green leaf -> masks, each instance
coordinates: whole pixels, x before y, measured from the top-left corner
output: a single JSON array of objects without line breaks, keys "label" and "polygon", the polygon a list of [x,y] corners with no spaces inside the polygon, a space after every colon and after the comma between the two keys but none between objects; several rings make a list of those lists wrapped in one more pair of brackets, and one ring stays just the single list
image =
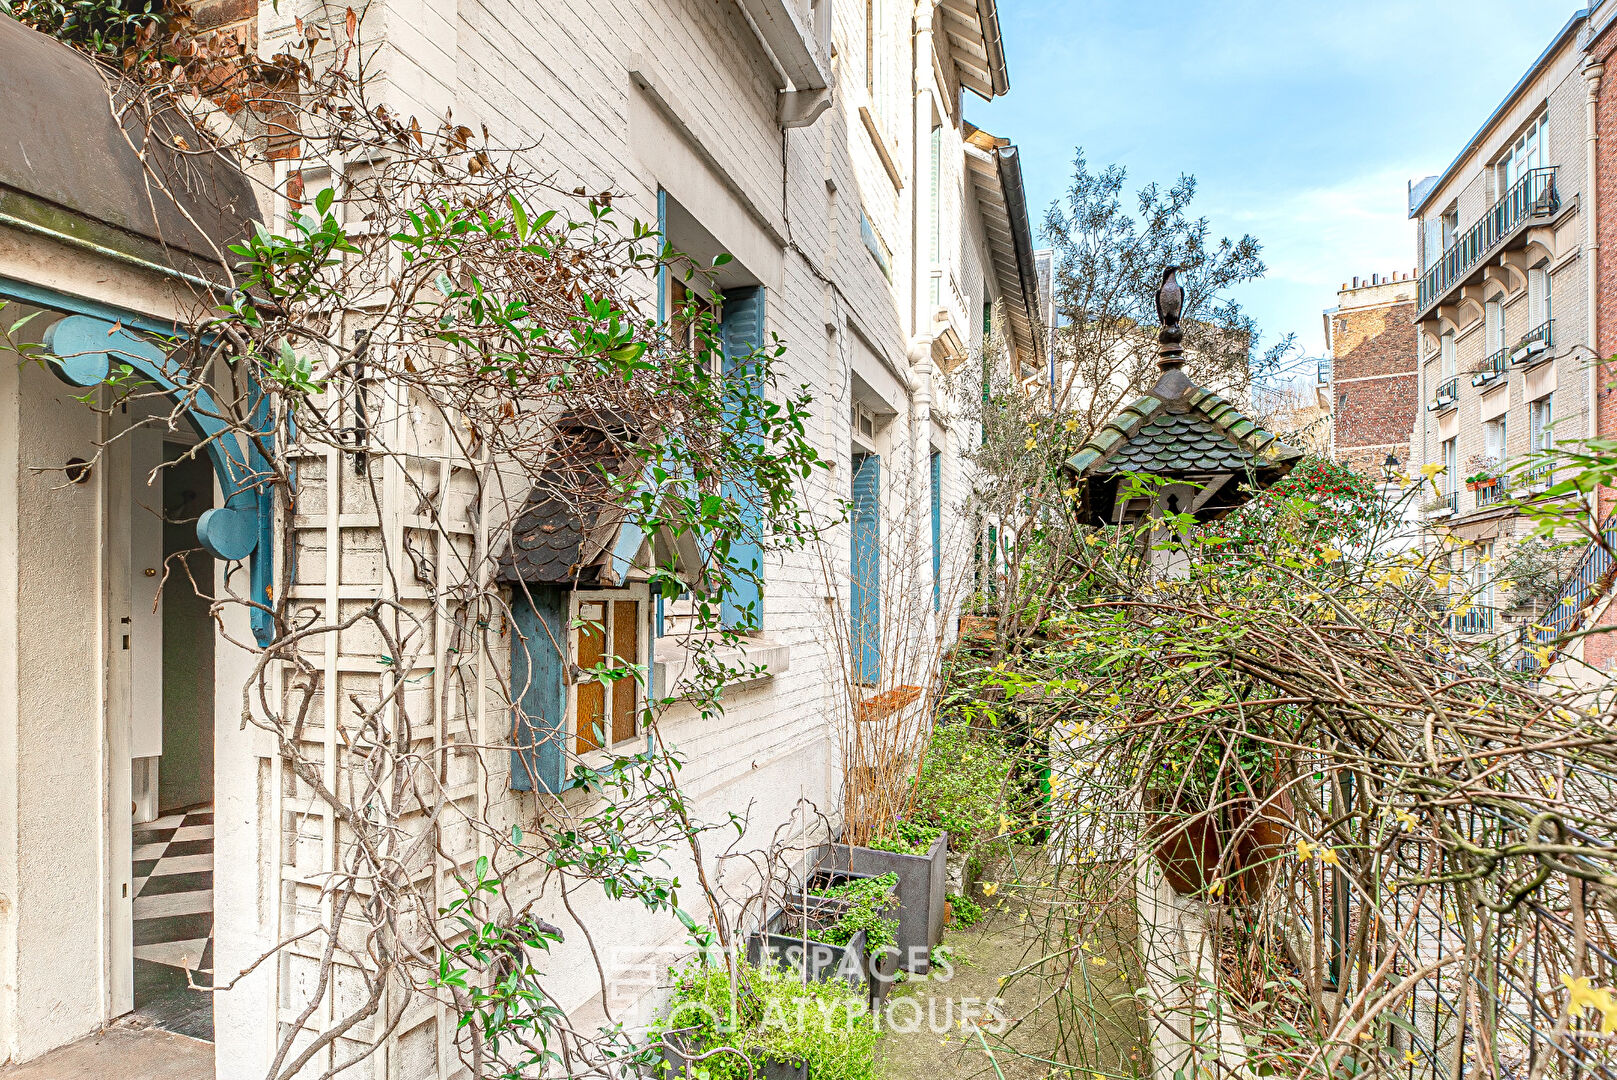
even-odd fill
[{"label": "green leaf", "polygon": [[327,187],[318,192],[315,198],[315,207],[318,215],[323,217],[329,212],[335,201],[335,191],[331,188]]}]

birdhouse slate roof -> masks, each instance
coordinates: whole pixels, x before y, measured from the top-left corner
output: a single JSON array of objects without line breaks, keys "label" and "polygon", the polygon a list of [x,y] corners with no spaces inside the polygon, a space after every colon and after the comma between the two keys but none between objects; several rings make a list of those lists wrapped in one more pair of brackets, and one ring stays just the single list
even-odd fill
[{"label": "birdhouse slate roof", "polygon": [[497,578],[504,585],[518,582],[594,584],[600,579],[601,556],[608,551],[621,517],[607,478],[620,472],[625,461],[611,430],[594,417],[572,416],[559,421],[551,454],[514,524],[510,544],[500,557]]},{"label": "birdhouse slate roof", "polygon": [[1253,423],[1220,396],[1190,383],[1177,397],[1168,398],[1161,383],[1158,389],[1127,406],[1068,461],[1068,468],[1080,477],[1134,472],[1161,475],[1241,472],[1250,468],[1289,468],[1303,453],[1279,441],[1278,437]]}]

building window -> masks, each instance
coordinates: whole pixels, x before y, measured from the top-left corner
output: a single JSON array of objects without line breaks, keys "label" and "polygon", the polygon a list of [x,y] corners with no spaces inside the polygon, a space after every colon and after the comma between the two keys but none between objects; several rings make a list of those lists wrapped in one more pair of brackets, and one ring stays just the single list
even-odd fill
[{"label": "building window", "polygon": [[[635,599],[593,598],[586,595],[578,598],[573,637],[573,651],[579,679],[575,689],[575,752],[579,754],[625,743],[638,735],[639,683],[634,670],[644,663],[640,651],[643,602]],[[621,672],[629,672],[614,678],[600,674],[601,670]]]},{"label": "building window", "polygon": [[1506,348],[1504,319],[1502,305],[1496,300],[1488,302],[1485,308],[1486,326],[1486,339],[1485,352],[1490,356]]},{"label": "building window", "polygon": [[1483,424],[1485,455],[1494,463],[1502,462],[1506,456],[1506,417],[1502,415],[1496,419],[1487,421]]},{"label": "building window", "polygon": [[1529,403],[1529,450],[1534,451],[1551,450],[1554,444],[1552,428],[1553,418],[1553,392]]},{"label": "building window", "polygon": [[1549,322],[1552,317],[1551,283],[1545,264],[1530,268],[1528,275],[1528,302],[1529,320],[1534,330]]},{"label": "building window", "polygon": [[1457,448],[1457,438],[1451,438],[1443,441],[1442,446],[1442,463],[1444,470],[1444,494],[1451,496],[1456,496],[1458,491],[1459,471]]},{"label": "building window", "polygon": [[1547,162],[1548,139],[1547,124],[1547,115],[1541,115],[1518,139],[1497,165],[1500,197],[1506,194],[1519,182],[1533,170],[1544,166]]},{"label": "building window", "polygon": [[884,135],[893,130],[890,112],[893,106],[894,88],[894,62],[890,31],[891,21],[889,7],[891,0],[866,0],[866,86],[871,102],[871,111],[878,121]]},{"label": "building window", "polygon": [[555,583],[534,583],[516,590],[512,600],[511,680],[514,714],[510,785],[514,790],[558,793],[566,787],[570,763],[577,755],[625,744],[640,734],[641,687],[650,669],[649,598],[647,587],[577,592]]},{"label": "building window", "polygon": [[861,238],[869,251],[876,260],[883,275],[890,283],[894,280],[890,253],[884,241],[876,230],[867,213],[862,208],[860,219]]},{"label": "building window", "polygon": [[689,287],[677,277],[671,276],[669,291],[671,311],[670,333],[677,346],[696,357],[698,367],[705,367],[710,375],[717,376],[722,372],[722,306],[716,298],[706,297]]},{"label": "building window", "polygon": [[[1476,545],[1470,557],[1468,584],[1471,604],[1480,610],[1481,619],[1473,619],[1474,623],[1481,623],[1491,617],[1491,610],[1494,605],[1494,592],[1491,571],[1494,546],[1491,542],[1481,542]],[[1491,629],[1491,625],[1484,625],[1477,629]]]},{"label": "building window", "polygon": [[1440,343],[1441,365],[1442,379],[1446,381],[1456,376],[1456,351],[1455,338],[1452,333],[1445,333],[1442,337]]}]

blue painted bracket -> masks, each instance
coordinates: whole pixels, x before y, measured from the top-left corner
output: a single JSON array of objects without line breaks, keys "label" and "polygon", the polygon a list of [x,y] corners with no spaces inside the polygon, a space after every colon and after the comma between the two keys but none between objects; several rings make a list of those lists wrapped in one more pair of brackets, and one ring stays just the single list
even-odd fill
[{"label": "blue painted bracket", "polygon": [[[86,388],[102,385],[112,374],[113,364],[125,365],[179,402],[187,402],[184,415],[204,444],[220,484],[225,505],[204,511],[197,523],[198,542],[215,557],[228,561],[250,560],[251,620],[255,640],[265,646],[274,638],[271,612],[273,576],[273,494],[268,463],[253,439],[242,439],[223,422],[215,399],[204,388],[178,385],[174,361],[159,345],[101,317],[78,314],[61,319],[45,331],[43,345],[52,356],[55,373],[70,385]],[[266,402],[254,388],[252,406],[255,428],[269,436],[270,424]]]}]

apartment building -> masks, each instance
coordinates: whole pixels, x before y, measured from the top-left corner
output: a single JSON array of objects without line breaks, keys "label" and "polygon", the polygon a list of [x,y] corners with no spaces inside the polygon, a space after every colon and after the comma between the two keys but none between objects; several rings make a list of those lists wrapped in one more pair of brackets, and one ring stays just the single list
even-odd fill
[{"label": "apartment building", "polygon": [[[833,613],[852,613],[860,686],[878,695],[901,677],[882,662],[951,627],[976,538],[961,508],[970,484],[965,452],[979,443],[974,382],[944,376],[1001,348],[1014,371],[1045,371],[1038,279],[1015,145],[966,121],[967,100],[1007,93],[1009,78],[993,1],[663,0],[595,5],[590,16],[562,0],[378,0],[358,17],[357,34],[379,98],[403,116],[453,118],[525,153],[524,164],[563,187],[612,192],[618,214],[657,224],[674,247],[704,261],[730,254],[718,274],[725,332],[754,346],[777,334],[786,348],[784,381],[814,389],[813,445],[832,466],[811,510],[829,521],[851,500],[854,518],[816,549],[765,555],[745,652],[756,675],[725,690],[719,718],[676,703],[660,718],[660,737],[687,762],[680,778],[693,814],[710,821],[745,812],[748,837],[764,843],[808,802],[834,819],[841,785],[833,724],[849,693]],[[1,819],[0,1060],[31,1060],[142,1007],[144,964],[213,977],[187,1033],[214,1038],[217,1077],[263,1077],[287,1044],[321,1046],[300,1075],[322,1075],[358,1060],[361,1075],[403,1080],[459,1075],[454,1014],[390,988],[382,1013],[363,1013],[327,1044],[318,1037],[353,1013],[365,957],[342,946],[334,973],[317,943],[343,857],[339,819],[290,774],[274,740],[239,722],[251,631],[232,615],[224,632],[189,610],[195,645],[171,660],[211,666],[129,665],[130,623],[149,616],[146,544],[162,545],[142,462],[83,471],[83,485],[42,480],[106,435],[68,387],[10,357],[0,367],[0,403],[25,432],[0,443],[0,563],[22,590],[0,590],[0,672],[0,784],[17,795]],[[302,483],[330,485],[298,506],[290,552],[252,556],[253,588],[334,619],[349,600],[399,588],[398,603],[421,604],[422,584],[377,581],[375,551],[407,549],[423,468],[446,499],[464,471],[454,458],[378,462],[370,475],[330,448],[300,465]],[[660,1002],[655,974],[688,945],[686,928],[631,901],[540,892],[538,874],[505,883],[565,936],[544,959],[555,1004],[586,1029],[609,1014],[631,1032]],[[435,753],[452,754],[451,740],[491,747],[452,795],[455,811],[521,824],[562,779],[519,743],[522,722],[496,693],[465,702],[441,687],[443,656],[396,663]],[[39,310],[30,332],[47,332],[70,317],[99,320],[89,342],[175,322],[172,304],[115,283],[65,237],[36,227],[23,260],[11,231],[0,230],[0,296]],[[607,594],[572,584],[559,590],[561,636],[579,662],[587,643],[574,620],[599,619],[663,688],[687,660],[680,618],[631,580]],[[31,164],[0,181],[48,200],[73,156],[69,133],[109,123],[105,100],[36,94]],[[150,878],[206,874],[208,888],[162,903],[186,936],[154,944],[133,921]],[[349,635],[310,659],[328,685],[379,692],[374,644]],[[199,723],[186,741],[130,743],[152,720],[140,712],[171,673]],[[543,683],[581,755],[646,743],[633,721],[587,751],[580,681]],[[266,55],[330,12],[316,3],[260,6],[255,31]],[[66,650],[105,668],[64,693],[18,660]],[[342,703],[326,694],[302,751],[336,769]],[[38,56],[100,87],[62,48],[7,23],[9,56]],[[436,858],[463,868],[478,854],[472,831],[429,822]],[[258,213],[271,230],[287,229],[289,162],[281,163]],[[648,982],[598,966],[589,931],[611,934],[605,963],[654,974]],[[189,776],[207,805],[178,805],[164,787]],[[51,537],[17,543],[19,522],[60,522]],[[693,856],[671,851],[669,873],[694,881]],[[43,264],[66,283],[56,292],[29,287]],[[216,553],[218,582],[245,563],[228,549]],[[309,191],[337,181],[310,166],[297,179]],[[463,517],[511,521],[521,501]],[[206,826],[208,849],[167,850]],[[626,1000],[605,1001],[604,983],[637,987]],[[237,493],[216,477],[213,507]],[[93,219],[100,204],[90,196],[72,212]]]},{"label": "apartment building", "polygon": [[1418,417],[1417,332],[1414,323],[1417,284],[1413,272],[1395,272],[1384,276],[1378,273],[1343,283],[1335,309],[1324,313],[1330,358],[1325,387],[1332,415],[1330,455],[1369,476],[1379,478],[1389,458],[1396,458],[1400,468],[1409,460],[1411,441]]},{"label": "apartment building", "polygon": [[1594,434],[1596,265],[1592,189],[1595,82],[1584,52],[1589,12],[1580,11],[1570,19],[1442,173],[1409,186],[1409,213],[1416,226],[1419,277],[1414,306],[1419,358],[1418,407],[1411,468],[1439,465],[1438,492],[1422,502],[1425,521],[1467,542],[1463,569],[1480,584],[1477,610],[1492,619],[1487,569],[1524,530],[1518,513],[1505,498],[1541,492],[1554,479],[1547,468],[1524,475],[1506,470],[1533,451]]}]

